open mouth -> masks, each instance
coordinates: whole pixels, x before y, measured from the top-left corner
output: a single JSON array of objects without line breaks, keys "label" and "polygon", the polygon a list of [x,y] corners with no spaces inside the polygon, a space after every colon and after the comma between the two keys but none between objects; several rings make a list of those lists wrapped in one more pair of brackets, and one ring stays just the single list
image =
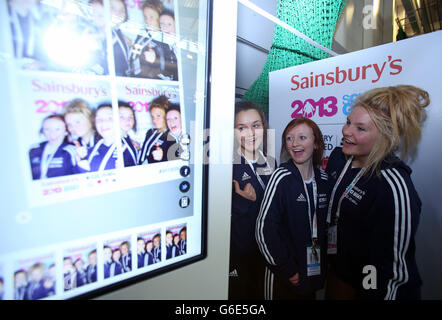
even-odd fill
[{"label": "open mouth", "polygon": [[355,145],[357,144],[352,141],[346,138],[344,138],[344,144],[351,145]]}]

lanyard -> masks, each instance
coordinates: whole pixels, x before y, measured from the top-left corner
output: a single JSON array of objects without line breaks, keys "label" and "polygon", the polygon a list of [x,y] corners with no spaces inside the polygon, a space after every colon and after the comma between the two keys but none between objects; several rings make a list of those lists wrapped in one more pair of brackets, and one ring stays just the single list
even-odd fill
[{"label": "lanyard", "polygon": [[[106,165],[116,148],[115,144],[112,144],[107,151],[105,155],[101,161],[98,171],[102,171],[104,170]],[[90,164],[92,160],[97,153],[98,155],[98,148],[104,143],[102,138],[95,146],[88,159],[88,161]]]},{"label": "lanyard", "polygon": [[[239,151],[241,156],[245,159],[247,163],[250,167],[252,171],[256,177],[264,192],[266,187],[262,179],[259,174],[258,174],[254,168],[252,163],[247,159],[246,158],[241,151],[242,150],[237,150]],[[271,169],[268,164],[266,157],[264,155],[260,149],[259,151],[261,155],[264,159],[266,164],[266,168],[270,170],[271,172]]]},{"label": "lanyard", "polygon": [[312,245],[314,246],[316,245],[317,237],[317,217],[316,213],[317,201],[317,185],[315,180],[314,167],[312,170],[312,178],[313,200],[313,219],[312,221],[311,212],[311,205],[310,198],[307,186],[305,182],[306,181],[303,181],[304,189],[307,197],[308,211],[309,221],[312,240]]},{"label": "lanyard", "polygon": [[44,151],[48,150],[49,142],[45,147],[42,155],[41,164],[41,174],[40,178],[43,179],[47,178],[47,172],[49,169],[49,167],[55,155],[59,148],[60,148],[61,144],[58,147],[54,148],[53,152],[51,153],[47,153]]},{"label": "lanyard", "polygon": [[127,138],[123,138],[122,140],[125,145],[127,146],[126,151],[127,149],[130,154],[135,164],[137,163],[137,157],[134,153],[133,150],[129,144],[129,142],[125,139]]},{"label": "lanyard", "polygon": [[126,60],[128,59],[128,49],[127,45],[124,41],[124,39],[121,39],[118,32],[119,30],[121,34],[121,30],[117,29],[118,30],[113,29],[112,31],[115,36],[116,41],[119,45],[123,52]]},{"label": "lanyard", "polygon": [[[336,182],[332,191],[329,203],[328,211],[327,216],[327,223],[330,224],[331,220],[331,212],[334,199],[336,191],[345,174],[353,159],[353,156],[348,159],[348,160]],[[339,218],[340,212],[340,208],[343,200],[347,194],[351,191],[363,174],[365,172],[366,168],[365,167],[361,168],[361,169],[353,180],[346,188],[339,200],[336,212],[336,216],[335,223],[336,225]]]}]

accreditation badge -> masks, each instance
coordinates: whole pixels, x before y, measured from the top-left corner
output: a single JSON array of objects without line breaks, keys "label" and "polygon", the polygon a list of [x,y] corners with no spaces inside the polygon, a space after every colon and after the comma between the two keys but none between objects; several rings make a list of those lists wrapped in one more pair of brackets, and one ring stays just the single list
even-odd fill
[{"label": "accreditation badge", "polygon": [[336,254],[337,252],[337,226],[335,225],[328,227],[328,243],[327,254]]},{"label": "accreditation badge", "polygon": [[318,246],[311,246],[307,247],[307,275],[310,276],[314,276],[319,275],[321,274],[320,257],[320,247]]}]

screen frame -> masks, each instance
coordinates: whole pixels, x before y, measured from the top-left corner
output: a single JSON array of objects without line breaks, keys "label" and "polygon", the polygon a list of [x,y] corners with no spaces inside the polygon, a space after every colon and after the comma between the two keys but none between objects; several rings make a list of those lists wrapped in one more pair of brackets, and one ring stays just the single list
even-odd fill
[{"label": "screen frame", "polygon": [[[201,215],[201,252],[200,254],[142,274],[131,277],[90,291],[82,294],[67,298],[66,300],[83,300],[95,298],[100,296],[135,284],[176,270],[199,261],[204,260],[207,256],[207,245],[208,237],[207,233],[208,205],[209,165],[208,161],[203,161],[202,166],[202,192]],[[205,112],[203,130],[210,130],[210,112],[211,90],[211,80],[212,62],[211,58],[212,48],[213,0],[207,0],[207,32],[206,37],[207,49],[205,61],[206,63],[206,69],[205,90],[206,94],[205,103]],[[203,145],[210,142],[208,140],[201,142]]]}]

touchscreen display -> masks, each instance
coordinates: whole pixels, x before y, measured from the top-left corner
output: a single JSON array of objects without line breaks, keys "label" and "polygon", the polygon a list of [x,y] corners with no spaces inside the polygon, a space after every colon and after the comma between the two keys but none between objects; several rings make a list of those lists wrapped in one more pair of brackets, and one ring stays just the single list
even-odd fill
[{"label": "touchscreen display", "polygon": [[205,1],[143,0],[8,0],[0,3],[1,15],[0,65],[3,126],[0,130],[4,141],[1,161],[0,298],[10,300],[65,299],[99,294],[118,284],[146,278],[205,257],[205,208],[206,168],[204,132],[208,127],[206,89],[208,77],[208,5]]}]

